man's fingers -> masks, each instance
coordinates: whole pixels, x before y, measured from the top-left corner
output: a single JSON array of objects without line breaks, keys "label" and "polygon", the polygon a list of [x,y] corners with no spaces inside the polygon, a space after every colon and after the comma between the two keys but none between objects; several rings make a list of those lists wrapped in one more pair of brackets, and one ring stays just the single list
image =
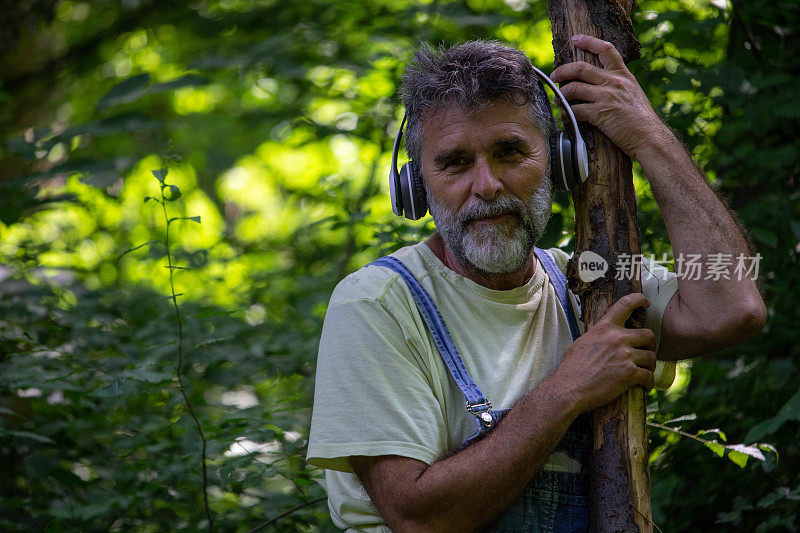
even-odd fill
[{"label": "man's fingers", "polygon": [[652,372],[654,372],[656,365],[656,353],[650,350],[646,350],[634,349],[632,352],[632,357],[633,361],[638,367],[646,369]]},{"label": "man's fingers", "polygon": [[634,310],[640,307],[649,307],[650,303],[648,299],[641,293],[631,293],[622,297],[609,308],[601,320],[607,322],[623,327],[625,323],[630,317]]},{"label": "man's fingers", "polygon": [[[596,125],[594,121],[596,114],[596,109],[594,104],[586,103],[581,104],[570,105],[576,120],[580,122],[588,122],[591,124]],[[566,116],[562,114],[562,121]]]},{"label": "man's fingers", "polygon": [[625,333],[628,339],[629,345],[635,348],[651,350],[656,350],[655,341],[655,335],[652,330],[645,328],[634,328],[632,329],[626,329]]},{"label": "man's fingers", "polygon": [[643,368],[637,368],[635,371],[635,383],[640,386],[644,388],[645,392],[652,390],[655,384],[653,371]]},{"label": "man's fingers", "polygon": [[577,35],[573,37],[572,42],[577,48],[588,51],[597,55],[604,68],[611,69],[622,69],[626,68],[623,60],[621,56],[614,46],[610,43],[594,37],[586,35]]},{"label": "man's fingers", "polygon": [[602,89],[599,86],[581,82],[571,82],[560,89],[565,98],[569,101],[579,100],[585,102],[595,102],[600,98]]},{"label": "man's fingers", "polygon": [[[581,80],[592,84],[599,85],[603,83],[607,76],[600,68],[582,61],[578,61],[565,64],[558,67],[551,73],[550,77],[554,82],[559,83],[569,80]],[[561,88],[562,92],[570,85]]]}]

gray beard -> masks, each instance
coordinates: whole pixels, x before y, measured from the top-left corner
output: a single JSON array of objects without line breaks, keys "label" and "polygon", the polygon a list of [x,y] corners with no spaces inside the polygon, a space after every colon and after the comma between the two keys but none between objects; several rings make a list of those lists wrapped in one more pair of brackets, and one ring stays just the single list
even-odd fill
[{"label": "gray beard", "polygon": [[[527,203],[515,197],[501,196],[489,202],[475,198],[455,215],[436,202],[432,195],[427,196],[429,208],[437,229],[447,245],[459,261],[486,273],[501,274],[518,271],[530,256],[533,246],[541,238],[551,214],[553,191],[548,169],[541,185],[530,198]],[[473,224],[475,220],[487,217],[498,216],[507,213],[512,215],[502,222],[486,225]]]}]

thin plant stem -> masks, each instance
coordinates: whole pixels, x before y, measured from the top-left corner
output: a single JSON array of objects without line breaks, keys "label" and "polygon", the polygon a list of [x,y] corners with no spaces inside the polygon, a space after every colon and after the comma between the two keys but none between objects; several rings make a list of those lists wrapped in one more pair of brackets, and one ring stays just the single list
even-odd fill
[{"label": "thin plant stem", "polygon": [[202,443],[201,457],[202,463],[202,480],[204,505],[207,518],[209,532],[213,532],[213,519],[208,500],[207,452],[207,442],[199,420],[195,413],[191,402],[187,394],[182,375],[183,353],[183,341],[182,320],[175,291],[173,279],[174,270],[171,255],[169,236],[170,221],[166,209],[166,198],[164,194],[164,188],[162,183],[161,194],[161,203],[166,223],[165,244],[168,265],[171,294],[171,299],[174,307],[178,332],[178,363],[176,369],[179,390],[187,407],[188,412],[194,421]]},{"label": "thin plant stem", "polygon": [[679,429],[649,421],[647,421],[647,425],[661,429],[673,432],[678,434],[695,440],[704,444],[714,443],[713,442],[707,441],[689,433],[683,431]]}]

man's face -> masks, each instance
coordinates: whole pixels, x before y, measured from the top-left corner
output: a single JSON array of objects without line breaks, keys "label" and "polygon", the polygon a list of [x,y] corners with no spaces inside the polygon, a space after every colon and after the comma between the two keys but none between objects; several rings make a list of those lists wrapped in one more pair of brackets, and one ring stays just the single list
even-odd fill
[{"label": "man's face", "polygon": [[548,172],[549,150],[546,139],[533,124],[528,107],[515,105],[502,98],[477,111],[469,112],[454,105],[422,119],[421,169],[427,186],[430,210],[438,229],[447,245],[458,259],[488,273],[507,273],[519,270],[528,257],[534,244],[541,236],[551,213],[552,191]]}]

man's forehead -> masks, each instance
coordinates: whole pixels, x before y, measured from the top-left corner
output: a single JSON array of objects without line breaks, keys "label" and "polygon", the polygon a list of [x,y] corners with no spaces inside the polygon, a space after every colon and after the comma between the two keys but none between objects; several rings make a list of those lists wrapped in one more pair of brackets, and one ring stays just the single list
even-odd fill
[{"label": "man's forehead", "polygon": [[421,118],[421,122],[424,145],[432,141],[442,141],[449,137],[451,141],[456,141],[464,132],[470,130],[474,131],[474,126],[480,126],[479,132],[485,133],[491,130],[495,135],[513,134],[529,136],[542,136],[541,132],[534,121],[530,105],[521,105],[510,102],[504,99],[489,102],[467,107],[459,104],[441,105],[424,113]]}]

